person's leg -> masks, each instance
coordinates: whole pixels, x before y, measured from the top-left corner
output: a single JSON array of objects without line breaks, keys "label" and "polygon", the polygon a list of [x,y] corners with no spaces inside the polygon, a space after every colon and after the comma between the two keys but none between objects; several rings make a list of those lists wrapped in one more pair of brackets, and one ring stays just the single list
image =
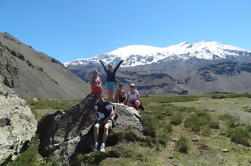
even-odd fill
[{"label": "person's leg", "polygon": [[108,99],[111,103],[113,99],[113,90],[110,88],[108,88]]},{"label": "person's leg", "polygon": [[111,102],[114,102],[113,93],[114,95],[114,90],[112,88],[111,91]]},{"label": "person's leg", "polygon": [[102,143],[105,143],[107,139],[109,131],[109,125],[107,122],[104,126],[103,138]]},{"label": "person's leg", "polygon": [[101,142],[100,150],[101,152],[105,152],[105,143],[107,139],[109,131],[109,123],[106,123],[104,126],[103,137],[102,144]]},{"label": "person's leg", "polygon": [[132,107],[132,104],[129,100],[127,103],[127,106]]},{"label": "person's leg", "polygon": [[98,123],[94,125],[94,142],[95,140],[94,146],[94,150],[97,150],[98,144],[99,128],[100,124],[98,124]]},{"label": "person's leg", "polygon": [[99,129],[100,123],[99,125],[98,123],[94,125],[94,139],[96,143],[98,140],[99,133]]}]

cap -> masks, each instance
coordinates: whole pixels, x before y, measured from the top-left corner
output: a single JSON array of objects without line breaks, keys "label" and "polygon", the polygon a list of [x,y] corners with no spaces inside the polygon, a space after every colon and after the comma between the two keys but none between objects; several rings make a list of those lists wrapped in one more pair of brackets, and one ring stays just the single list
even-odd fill
[{"label": "cap", "polygon": [[135,87],[135,85],[136,84],[132,83],[131,82],[130,87]]},{"label": "cap", "polygon": [[99,71],[97,69],[92,72],[94,73],[99,73]]}]

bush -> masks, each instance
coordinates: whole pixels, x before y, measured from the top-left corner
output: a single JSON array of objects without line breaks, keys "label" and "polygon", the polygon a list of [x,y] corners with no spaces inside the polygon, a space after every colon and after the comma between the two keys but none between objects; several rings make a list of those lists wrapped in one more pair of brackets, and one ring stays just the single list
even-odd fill
[{"label": "bush", "polygon": [[227,126],[230,128],[234,128],[239,126],[239,124],[238,120],[234,117],[230,118],[229,118],[227,122]]},{"label": "bush", "polygon": [[213,129],[219,129],[219,122],[217,121],[212,121],[211,123],[210,121],[209,127]]},{"label": "bush", "polygon": [[178,141],[176,147],[179,152],[183,153],[187,153],[188,151],[188,141],[185,137],[181,137]]},{"label": "bush", "polygon": [[201,131],[202,136],[210,136],[211,135],[211,131],[209,127],[205,127],[204,129],[203,127],[202,133]]},{"label": "bush", "polygon": [[141,142],[145,142],[145,138],[144,138],[137,133],[137,131],[130,126],[124,129],[116,129],[116,128],[111,131],[111,133],[110,133],[106,143],[111,146],[115,145],[121,142],[137,142],[137,141]]},{"label": "bush", "polygon": [[195,101],[199,99],[201,97],[197,96],[192,96],[188,95],[190,96],[184,95],[171,95],[173,96],[169,95],[171,96],[158,96],[142,97],[143,104],[144,103],[163,103],[178,102],[182,102]]},{"label": "bush", "polygon": [[156,137],[156,133],[160,125],[159,126],[158,119],[151,116],[144,116],[142,122],[143,126],[144,130],[143,128],[143,133],[148,136],[155,137]]},{"label": "bush", "polygon": [[166,120],[160,119],[157,117],[160,115],[156,114],[143,114],[142,122],[143,126],[143,132],[147,137],[146,142],[148,146],[152,146],[152,145],[156,147],[159,145],[166,146],[169,136],[172,131],[172,126],[165,121]]},{"label": "bush", "polygon": [[250,137],[249,131],[248,131],[244,129],[239,127],[240,128],[236,128],[231,130],[230,129],[228,135],[231,139],[232,142],[233,140],[233,142],[247,146],[249,145],[249,142],[248,141]]},{"label": "bush", "polygon": [[210,124],[211,122],[211,117],[208,113],[204,112],[198,112],[196,113],[191,115],[185,120],[184,125],[187,128],[191,128],[191,130],[196,132],[200,131],[203,127]]},{"label": "bush", "polygon": [[225,114],[222,114],[218,116],[219,120],[225,121],[230,119],[234,119],[235,117],[227,113],[223,113]]},{"label": "bush", "polygon": [[183,117],[181,113],[176,113],[178,114],[174,114],[171,118],[170,123],[174,125],[180,125],[182,123]]},{"label": "bush", "polygon": [[243,93],[245,94],[216,94],[211,96],[212,99],[218,99],[229,98],[233,98],[246,97],[251,98],[251,94]]}]

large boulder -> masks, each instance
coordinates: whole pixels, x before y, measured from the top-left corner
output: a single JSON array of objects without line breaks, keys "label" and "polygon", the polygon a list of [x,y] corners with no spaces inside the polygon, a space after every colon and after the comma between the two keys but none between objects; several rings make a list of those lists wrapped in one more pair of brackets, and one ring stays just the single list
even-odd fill
[{"label": "large boulder", "polygon": [[26,105],[25,101],[17,96],[12,90],[5,86],[0,83],[0,165],[6,162],[14,159],[21,150],[26,148],[29,144],[36,133],[37,127],[37,122],[29,107]]},{"label": "large boulder", "polygon": [[[57,155],[65,159],[69,159],[75,152],[79,152],[84,153],[90,151],[92,146],[94,142],[93,135],[93,125],[96,119],[96,113],[94,109],[95,101],[91,96],[86,96],[80,103],[64,111],[58,111],[52,114],[46,116],[41,122],[38,127],[38,131],[40,139],[39,151],[42,156],[46,157],[50,155]],[[140,122],[140,116],[138,112],[133,108],[128,107],[122,104],[115,104],[115,110],[118,115],[116,122],[116,129],[124,128],[130,126],[140,133],[142,130],[142,126]]]}]

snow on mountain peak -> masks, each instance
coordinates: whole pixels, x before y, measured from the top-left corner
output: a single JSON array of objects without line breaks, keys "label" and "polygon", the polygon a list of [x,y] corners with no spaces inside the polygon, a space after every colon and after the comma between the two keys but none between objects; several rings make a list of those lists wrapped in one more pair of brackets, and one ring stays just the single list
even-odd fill
[{"label": "snow on mountain peak", "polygon": [[176,45],[172,45],[168,47],[157,47],[142,45],[131,45],[119,48],[112,51],[108,53],[103,54],[90,58],[77,60],[69,63],[65,63],[65,66],[74,65],[84,65],[92,63],[98,63],[99,60],[103,60],[106,63],[110,63],[114,64],[118,63],[122,59],[126,61],[121,66],[133,66],[149,64],[162,61],[160,60],[170,60],[168,61],[177,60],[186,60],[193,57],[200,59],[212,60],[216,58],[217,59],[225,59],[230,56],[235,57],[248,54],[251,55],[251,52],[240,48],[212,41],[202,41],[197,43],[183,42]]}]

